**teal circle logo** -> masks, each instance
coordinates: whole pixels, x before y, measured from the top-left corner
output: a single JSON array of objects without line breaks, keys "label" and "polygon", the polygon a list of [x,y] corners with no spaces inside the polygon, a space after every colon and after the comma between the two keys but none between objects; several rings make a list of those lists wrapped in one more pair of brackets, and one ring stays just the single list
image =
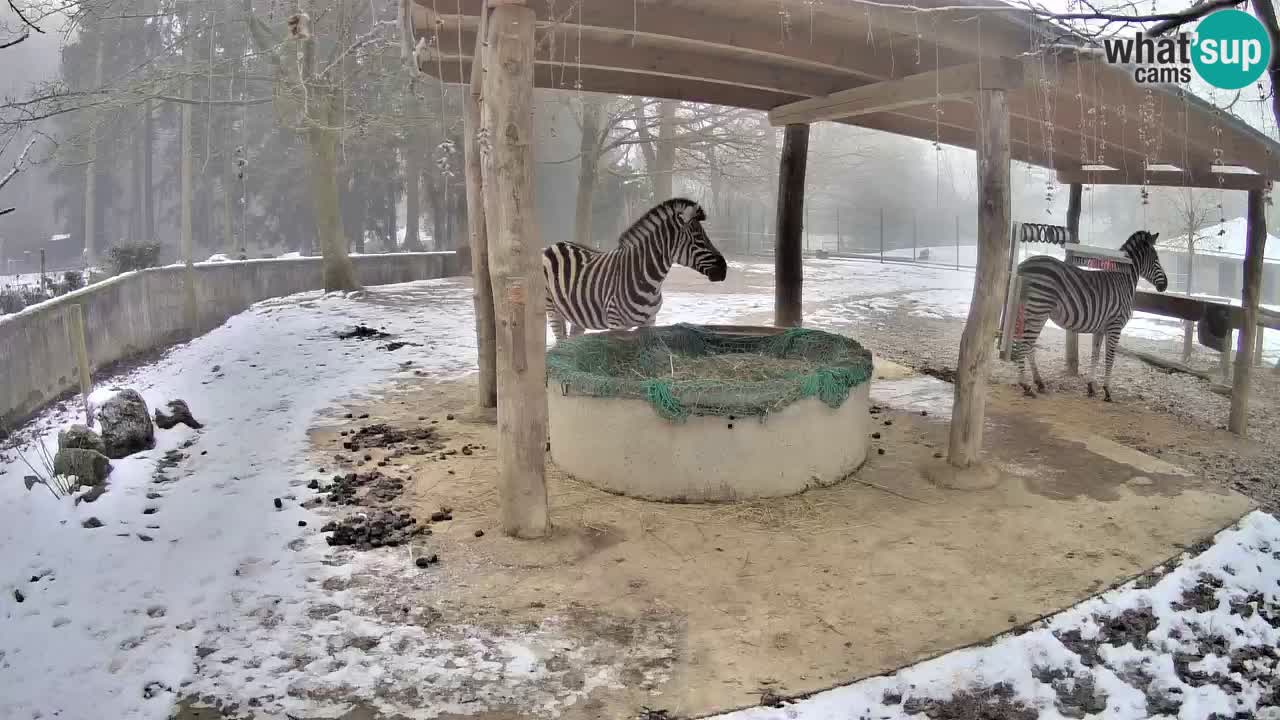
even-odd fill
[{"label": "teal circle logo", "polygon": [[1225,9],[1210,14],[1202,20],[1196,30],[1192,62],[1199,75],[1208,83],[1220,89],[1233,90],[1244,88],[1258,81],[1268,66],[1273,50],[1270,39],[1262,23],[1250,13],[1233,9]]}]

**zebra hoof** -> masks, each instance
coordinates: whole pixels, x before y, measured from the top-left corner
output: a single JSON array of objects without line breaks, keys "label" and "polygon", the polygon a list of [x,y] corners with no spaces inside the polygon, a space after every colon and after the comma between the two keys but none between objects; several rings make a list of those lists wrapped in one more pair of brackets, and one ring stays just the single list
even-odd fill
[{"label": "zebra hoof", "polygon": [[1021,389],[1022,387],[1024,397],[1032,398],[1036,398],[1037,396],[1030,386],[1026,384],[1020,384]]},{"label": "zebra hoof", "polygon": [[1092,397],[1096,396],[1096,391],[1094,383],[1091,382],[1087,384],[1087,396]]},{"label": "zebra hoof", "polygon": [[1046,393],[1046,384],[1041,381],[1036,381],[1036,388],[1038,392],[1042,393]]},{"label": "zebra hoof", "polygon": [[1113,399],[1109,389],[1104,387],[1104,402],[1113,402]]}]

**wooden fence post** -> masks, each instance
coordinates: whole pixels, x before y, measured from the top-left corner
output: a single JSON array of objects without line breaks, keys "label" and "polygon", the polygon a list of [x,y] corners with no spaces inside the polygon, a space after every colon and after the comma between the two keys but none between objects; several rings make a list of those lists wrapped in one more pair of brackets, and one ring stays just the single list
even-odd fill
[{"label": "wooden fence post", "polygon": [[1010,129],[1007,94],[1002,88],[979,89],[976,100],[978,122],[977,135],[977,170],[979,199],[978,232],[979,249],[972,300],[960,345],[949,444],[948,463],[957,468],[967,468],[977,463],[981,452],[987,385],[993,341],[1000,317],[1002,301],[1006,295],[1007,268],[1010,251]]},{"label": "wooden fence post", "polygon": [[523,538],[544,537],[550,529],[545,474],[545,455],[547,439],[545,286],[534,217],[532,116],[535,12],[529,8],[506,0],[490,14],[482,110],[491,148],[482,164],[489,260],[495,303],[499,443],[498,450],[498,491],[502,528],[507,535]]},{"label": "wooden fence post", "polygon": [[1264,190],[1249,190],[1248,194],[1247,217],[1247,238],[1242,285],[1242,301],[1243,321],[1239,333],[1239,344],[1235,364],[1228,424],[1229,431],[1238,435],[1245,435],[1247,430],[1247,415],[1253,360],[1255,335],[1258,331],[1258,310],[1265,246],[1267,235]]},{"label": "wooden fence post", "polygon": [[482,409],[497,408],[495,328],[495,309],[488,254],[485,208],[481,174],[481,149],[479,144],[480,110],[484,69],[484,44],[488,13],[486,9],[482,9],[480,29],[477,35],[471,71],[470,84],[464,96],[464,166],[471,268],[473,281],[473,303],[475,315],[479,372],[476,404]]},{"label": "wooden fence post", "polygon": [[782,327],[801,326],[803,317],[802,302],[803,265],[801,234],[804,217],[804,198],[809,130],[808,124],[788,124],[785,129],[784,140],[779,169],[775,256],[775,324]]},{"label": "wooden fence post", "polygon": [[[1080,219],[1082,208],[1082,183],[1072,183],[1069,187],[1069,201],[1067,213],[1067,219],[1068,241],[1069,245],[1079,244],[1080,240],[1079,235]],[[1066,333],[1065,350],[1065,370],[1068,375],[1075,376],[1079,374],[1079,346],[1077,333],[1069,331]],[[1069,246],[1064,254],[1069,265],[1072,260],[1072,253]]]}]

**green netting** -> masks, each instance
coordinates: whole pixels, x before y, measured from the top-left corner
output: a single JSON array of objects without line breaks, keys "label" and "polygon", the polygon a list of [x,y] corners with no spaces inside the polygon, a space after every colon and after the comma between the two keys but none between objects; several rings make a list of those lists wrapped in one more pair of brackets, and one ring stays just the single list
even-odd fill
[{"label": "green netting", "polygon": [[667,327],[645,327],[626,334],[586,334],[562,340],[547,353],[547,381],[567,394],[640,399],[649,402],[660,416],[679,423],[691,415],[764,416],[800,399],[815,396],[832,408],[842,406],[852,388],[869,380],[873,370],[870,352],[849,337],[796,327],[773,335],[681,324]]}]

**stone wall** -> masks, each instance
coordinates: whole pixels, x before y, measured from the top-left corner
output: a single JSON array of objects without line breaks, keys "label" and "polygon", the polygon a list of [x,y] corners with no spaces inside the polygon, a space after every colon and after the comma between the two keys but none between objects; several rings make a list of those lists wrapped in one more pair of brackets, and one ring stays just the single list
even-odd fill
[{"label": "stone wall", "polygon": [[[79,383],[67,331],[66,310],[75,303],[83,307],[88,354],[94,370],[140,353],[162,349],[187,338],[183,315],[183,267],[171,266],[123,274],[0,319],[0,430],[18,425],[38,409]],[[322,288],[322,259],[312,257],[196,264],[195,269],[200,331],[209,331],[259,301]],[[361,285],[372,286],[460,275],[469,272],[469,266],[453,252],[367,255],[352,258]]]}]

